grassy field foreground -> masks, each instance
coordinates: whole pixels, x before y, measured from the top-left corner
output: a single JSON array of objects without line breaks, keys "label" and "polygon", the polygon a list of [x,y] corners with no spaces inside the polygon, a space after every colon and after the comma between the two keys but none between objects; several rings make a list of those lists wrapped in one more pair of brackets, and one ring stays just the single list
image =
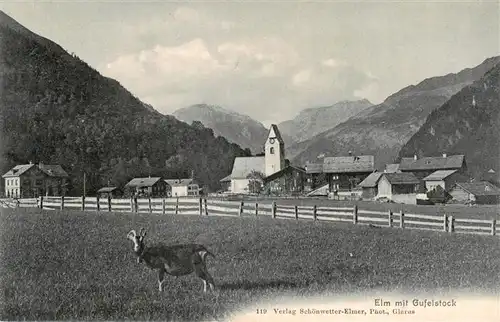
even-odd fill
[{"label": "grassy field foreground", "polygon": [[[113,213],[98,214],[73,211],[43,211],[36,209],[1,209],[0,222],[1,261],[0,270],[0,320],[7,320],[98,320],[148,319],[163,320],[218,320],[227,318],[240,308],[259,301],[273,301],[285,296],[306,297],[321,294],[338,294],[372,290],[407,291],[444,291],[462,289],[480,289],[486,292],[494,292],[500,288],[500,239],[491,236],[453,235],[437,232],[412,231],[340,224],[265,218],[240,218],[119,214]],[[135,261],[131,244],[125,237],[129,230],[144,227],[148,230],[149,242],[164,241],[171,243],[196,242],[206,245],[218,258],[208,258],[208,265],[218,287],[217,292],[203,294],[201,281],[193,276],[175,278],[168,275],[164,294],[157,291],[156,273]]]}]

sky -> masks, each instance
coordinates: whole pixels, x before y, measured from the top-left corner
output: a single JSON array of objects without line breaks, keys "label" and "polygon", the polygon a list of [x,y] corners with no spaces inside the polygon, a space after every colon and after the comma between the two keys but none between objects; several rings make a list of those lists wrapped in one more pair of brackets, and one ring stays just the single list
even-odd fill
[{"label": "sky", "polygon": [[69,52],[74,53],[106,76],[116,79],[136,96],[164,114],[169,114],[180,108],[201,103],[216,105],[249,116],[267,125],[294,118],[302,109],[330,105],[343,100],[367,99],[378,104],[392,93],[430,77],[443,75],[478,65],[484,60],[500,54],[499,1],[413,1],[409,2],[387,1],[188,1],[57,1],[0,1],[0,9],[32,31],[56,42]]}]

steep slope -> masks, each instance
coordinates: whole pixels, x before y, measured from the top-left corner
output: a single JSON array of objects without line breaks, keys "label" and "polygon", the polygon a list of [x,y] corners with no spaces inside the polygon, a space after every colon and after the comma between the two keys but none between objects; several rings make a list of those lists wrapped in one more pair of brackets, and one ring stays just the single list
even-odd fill
[{"label": "steep slope", "polygon": [[422,126],[403,147],[399,153],[398,158],[415,155],[428,156],[441,155],[441,153],[456,154],[464,154],[470,174],[480,179],[492,168],[497,174],[500,169],[500,143],[499,139],[500,127],[500,65],[499,63],[479,80],[461,90],[441,107],[430,114]]},{"label": "steep slope", "polygon": [[342,101],[329,106],[305,109],[298,114],[294,119],[283,122],[278,125],[282,134],[290,138],[290,142],[284,142],[289,146],[310,139],[316,135],[330,129],[343,122],[367,108],[374,105],[364,98],[363,100],[353,101]]},{"label": "steep slope", "polygon": [[244,148],[249,148],[253,154],[261,153],[268,131],[260,122],[256,121],[248,116],[236,113],[217,106],[202,104],[198,104],[176,110],[173,114],[177,119],[191,124],[194,121],[200,121],[206,127],[213,129],[215,135],[224,137],[229,141],[237,144]]},{"label": "steep slope", "polygon": [[471,69],[466,69],[456,74],[449,74],[445,76],[429,78],[416,85],[409,86],[390,96],[381,104],[366,108],[357,115],[342,123],[330,130],[324,132],[307,141],[302,143],[302,149],[298,150],[293,162],[300,163],[316,159],[318,154],[335,155],[343,155],[350,151],[359,154],[371,154],[375,156],[376,167],[380,169],[387,163],[391,163],[397,156],[400,149],[422,125],[429,114],[443,104],[464,87],[479,79],[500,60],[500,56],[487,59],[481,64]]},{"label": "steep slope", "polygon": [[71,177],[70,193],[81,194],[83,172],[87,178],[87,190],[90,194],[105,183],[123,185],[131,177],[149,175],[174,176],[187,176],[194,170],[195,176],[201,183],[215,189],[219,186],[218,180],[229,173],[235,156],[247,155],[238,145],[228,143],[224,138],[215,138],[211,129],[190,126],[170,116],[162,115],[136,98],[116,81],[102,76],[76,56],[70,55],[53,42],[30,32],[2,12],[0,18],[0,171],[4,173],[17,163],[37,162],[61,164]]}]

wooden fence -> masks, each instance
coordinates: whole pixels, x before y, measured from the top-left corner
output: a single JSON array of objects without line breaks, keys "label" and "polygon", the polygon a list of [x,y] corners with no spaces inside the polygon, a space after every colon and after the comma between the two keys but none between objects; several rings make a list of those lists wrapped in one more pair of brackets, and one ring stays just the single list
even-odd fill
[{"label": "wooden fence", "polygon": [[427,215],[388,211],[378,211],[358,209],[358,207],[340,207],[279,205],[275,202],[263,204],[257,202],[239,201],[228,201],[199,198],[165,198],[119,199],[88,197],[41,197],[29,199],[6,199],[0,200],[0,207],[36,207],[44,209],[68,209],[104,212],[112,212],[152,213],[170,215],[231,216],[235,217],[248,216],[269,216],[273,218],[281,218],[298,220],[303,219],[318,221],[344,222],[382,227],[391,227],[405,229],[420,229],[456,233],[483,234],[497,236],[500,229],[496,219],[455,218],[450,215]]}]

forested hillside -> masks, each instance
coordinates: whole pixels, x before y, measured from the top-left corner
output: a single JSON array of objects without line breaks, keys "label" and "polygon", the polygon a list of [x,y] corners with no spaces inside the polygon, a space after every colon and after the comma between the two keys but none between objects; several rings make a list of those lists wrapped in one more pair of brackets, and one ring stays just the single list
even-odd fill
[{"label": "forested hillside", "polygon": [[470,174],[481,180],[491,168],[498,174],[500,169],[500,65],[499,63],[479,80],[461,90],[440,108],[431,113],[424,124],[399,152],[399,158],[416,155],[422,156],[438,156],[442,153],[453,154],[465,154]]}]

